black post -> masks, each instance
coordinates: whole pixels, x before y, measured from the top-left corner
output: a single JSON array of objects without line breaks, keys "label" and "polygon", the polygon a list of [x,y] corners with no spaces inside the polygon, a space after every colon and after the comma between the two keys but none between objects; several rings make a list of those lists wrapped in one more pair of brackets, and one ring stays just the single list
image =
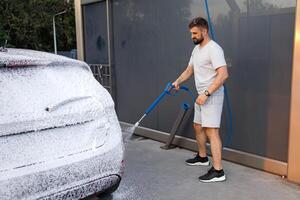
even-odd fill
[{"label": "black post", "polygon": [[167,143],[163,146],[161,146],[161,148],[167,150],[176,147],[173,145],[171,145],[176,133],[180,127],[185,116],[189,108],[189,105],[186,103],[184,103],[179,111],[178,115],[172,128],[168,139],[166,142]]}]

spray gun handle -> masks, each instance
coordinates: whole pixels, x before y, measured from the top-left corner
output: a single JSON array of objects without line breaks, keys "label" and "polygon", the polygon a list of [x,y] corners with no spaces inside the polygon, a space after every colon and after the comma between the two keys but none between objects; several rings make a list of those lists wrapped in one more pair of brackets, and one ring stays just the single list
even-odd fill
[{"label": "spray gun handle", "polygon": [[[170,94],[170,91],[176,87],[170,82],[169,82],[166,87],[165,89],[165,93],[166,92]],[[180,86],[179,89],[184,90],[189,92],[190,91],[188,87],[184,86]],[[176,90],[176,94],[178,91],[179,90]]]},{"label": "spray gun handle", "polygon": [[174,87],[174,85],[170,82],[168,82],[165,89],[164,88],[164,92],[169,93]]},{"label": "spray gun handle", "polygon": [[184,90],[189,91],[189,88],[185,86],[180,86],[180,89]]},{"label": "spray gun handle", "polygon": [[[169,82],[166,87],[164,91],[166,93],[171,96],[178,96],[178,94],[176,94],[180,91],[178,90],[176,90],[175,93],[173,93],[172,95],[171,90],[175,88],[173,84],[170,82]],[[196,99],[193,94],[188,87],[184,86],[180,86],[179,89],[182,90],[186,91],[191,97],[194,100],[192,101],[196,101]]]},{"label": "spray gun handle", "polygon": [[[166,94],[168,94],[172,96],[176,96],[176,94],[178,91],[176,90],[175,94],[171,94],[170,92],[173,88],[174,90],[174,86],[170,81],[166,86],[164,90],[156,99],[148,108],[145,112],[146,115],[150,113],[155,107],[162,99]],[[192,92],[185,86],[180,86],[180,89],[183,90],[187,91],[190,95],[195,102],[195,97],[194,99]]]}]

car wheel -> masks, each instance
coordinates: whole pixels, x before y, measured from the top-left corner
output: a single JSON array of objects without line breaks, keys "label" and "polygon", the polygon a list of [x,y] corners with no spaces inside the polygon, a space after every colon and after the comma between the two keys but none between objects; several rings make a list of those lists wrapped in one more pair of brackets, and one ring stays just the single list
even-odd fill
[{"label": "car wheel", "polygon": [[103,197],[108,196],[117,190],[120,184],[121,180],[121,177],[118,182],[114,185],[113,185],[109,188],[105,190],[96,196],[99,197]]}]

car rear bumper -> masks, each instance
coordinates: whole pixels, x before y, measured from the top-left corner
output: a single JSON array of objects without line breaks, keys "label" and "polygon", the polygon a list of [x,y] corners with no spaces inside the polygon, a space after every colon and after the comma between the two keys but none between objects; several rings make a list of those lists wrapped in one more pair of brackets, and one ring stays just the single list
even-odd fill
[{"label": "car rear bumper", "polygon": [[[52,160],[45,162],[12,170],[7,172],[0,172],[0,195],[0,199],[78,199],[86,197],[105,190],[115,184],[117,184],[124,171],[124,147],[121,135],[119,124],[109,127],[109,135],[104,145],[99,148],[93,149],[69,156],[67,156],[62,159],[56,160]],[[12,174],[13,176],[7,175]]]},{"label": "car rear bumper", "polygon": [[[68,188],[62,191],[59,191],[53,194],[51,194],[47,196],[42,197],[41,199],[45,200],[70,199],[79,199],[101,192],[101,191],[105,191],[119,184],[121,180],[121,176],[119,175],[108,175],[110,176],[100,178],[86,183],[81,185],[75,186],[71,188]],[[99,192],[99,188],[101,188],[101,189]]]}]

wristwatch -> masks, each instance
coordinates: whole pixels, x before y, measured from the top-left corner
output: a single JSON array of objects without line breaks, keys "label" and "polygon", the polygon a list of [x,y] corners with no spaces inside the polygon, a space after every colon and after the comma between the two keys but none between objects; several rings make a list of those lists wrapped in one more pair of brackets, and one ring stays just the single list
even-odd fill
[{"label": "wristwatch", "polygon": [[205,90],[204,93],[207,97],[211,96],[210,92],[207,90]]}]

